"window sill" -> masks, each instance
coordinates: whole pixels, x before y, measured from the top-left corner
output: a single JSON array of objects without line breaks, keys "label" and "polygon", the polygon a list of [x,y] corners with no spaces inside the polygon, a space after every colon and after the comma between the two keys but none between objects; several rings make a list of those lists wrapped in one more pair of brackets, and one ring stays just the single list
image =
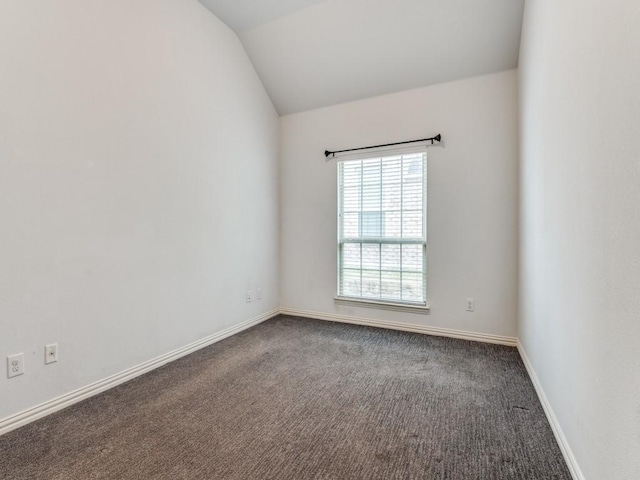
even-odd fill
[{"label": "window sill", "polygon": [[392,303],[372,300],[335,296],[334,298],[334,302],[339,305],[345,305],[396,311],[420,314],[430,314],[430,309],[429,305]]}]

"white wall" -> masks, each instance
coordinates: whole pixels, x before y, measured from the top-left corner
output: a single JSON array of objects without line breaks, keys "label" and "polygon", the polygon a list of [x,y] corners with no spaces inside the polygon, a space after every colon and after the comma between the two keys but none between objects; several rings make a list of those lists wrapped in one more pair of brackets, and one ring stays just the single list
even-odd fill
[{"label": "white wall", "polygon": [[[236,35],[195,0],[52,0],[30,1],[2,0],[0,6],[0,356],[3,367],[6,355],[25,351],[27,374],[10,380],[0,374],[0,419],[278,307],[278,195],[277,191],[278,117]],[[56,341],[59,345],[60,363],[44,367],[43,346]],[[263,300],[246,305],[244,291],[262,286]]]},{"label": "white wall", "polygon": [[521,152],[521,267],[519,336],[583,475],[590,480],[630,480],[640,478],[640,63],[640,3],[634,0],[564,2],[538,0],[527,2],[520,62]]},{"label": "white wall", "polygon": [[[496,74],[414,90],[287,116],[281,117],[281,307],[327,314],[338,314],[515,337],[517,305],[517,73],[512,70]],[[428,295],[432,311],[430,315],[388,311],[334,304],[336,289],[336,162],[324,160],[323,151],[426,137],[441,132],[444,140],[443,146],[429,148],[428,155]],[[465,311],[465,297],[476,298],[476,312]]]}]

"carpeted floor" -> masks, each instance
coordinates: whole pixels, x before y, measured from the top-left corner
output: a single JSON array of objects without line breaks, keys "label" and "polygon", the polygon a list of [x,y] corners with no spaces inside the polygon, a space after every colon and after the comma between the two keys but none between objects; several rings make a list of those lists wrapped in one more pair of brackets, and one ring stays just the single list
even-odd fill
[{"label": "carpeted floor", "polygon": [[191,479],[430,479],[446,480],[571,479],[522,362],[514,348],[356,326],[280,316],[109,391],[0,437],[0,479],[13,479]]}]

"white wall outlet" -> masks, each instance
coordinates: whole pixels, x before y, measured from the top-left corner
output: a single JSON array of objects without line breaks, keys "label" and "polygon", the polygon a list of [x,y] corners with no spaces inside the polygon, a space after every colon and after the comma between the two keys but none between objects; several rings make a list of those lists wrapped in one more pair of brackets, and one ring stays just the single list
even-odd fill
[{"label": "white wall outlet", "polygon": [[261,300],[262,298],[262,290],[261,288],[257,288],[256,291],[256,298],[257,300]]},{"label": "white wall outlet", "polygon": [[45,364],[49,364],[54,363],[58,361],[58,344],[50,344],[45,346]]},{"label": "white wall outlet", "polygon": [[24,374],[24,353],[20,353],[15,355],[9,356],[7,358],[7,368],[8,378],[10,378]]},{"label": "white wall outlet", "polygon": [[466,301],[466,311],[473,312],[475,307],[474,300],[473,298],[467,298]]},{"label": "white wall outlet", "polygon": [[253,298],[252,292],[251,290],[247,290],[246,295],[246,301],[247,303],[251,303],[252,301],[252,296]]}]

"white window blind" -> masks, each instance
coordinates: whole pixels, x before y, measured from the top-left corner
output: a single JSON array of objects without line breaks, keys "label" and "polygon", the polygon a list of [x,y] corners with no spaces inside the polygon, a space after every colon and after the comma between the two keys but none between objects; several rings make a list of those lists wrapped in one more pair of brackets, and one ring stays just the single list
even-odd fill
[{"label": "white window blind", "polygon": [[390,154],[359,160],[348,160],[339,162],[338,167],[338,297],[382,302],[426,305],[426,151],[407,154]]}]

